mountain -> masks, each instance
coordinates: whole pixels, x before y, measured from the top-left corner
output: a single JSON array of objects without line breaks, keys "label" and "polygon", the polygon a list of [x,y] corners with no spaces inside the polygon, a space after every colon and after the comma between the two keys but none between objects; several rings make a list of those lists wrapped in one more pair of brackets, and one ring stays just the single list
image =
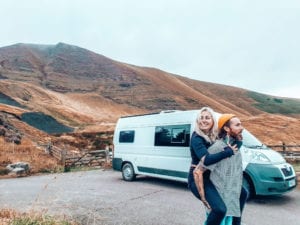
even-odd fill
[{"label": "mountain", "polygon": [[[154,68],[137,66],[119,62],[79,47],[62,43],[54,45],[45,45],[25,44],[22,43],[0,48],[0,103],[6,107],[2,112],[12,114],[17,109],[25,111],[18,116],[22,119],[23,113],[38,113],[53,118],[66,127],[74,129],[73,133],[113,130],[117,119],[121,116],[136,114],[155,112],[163,110],[175,109],[179,110],[198,109],[204,106],[209,106],[221,113],[227,112],[234,113],[240,116],[246,128],[250,130],[266,143],[298,143],[300,136],[300,99],[294,99],[271,96],[235,87],[194,80]],[[31,132],[26,124],[26,132]]]}]

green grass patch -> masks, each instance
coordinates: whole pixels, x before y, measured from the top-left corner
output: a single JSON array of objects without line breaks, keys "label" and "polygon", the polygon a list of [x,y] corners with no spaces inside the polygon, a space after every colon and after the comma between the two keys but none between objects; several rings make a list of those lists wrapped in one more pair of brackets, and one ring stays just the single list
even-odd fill
[{"label": "green grass patch", "polygon": [[266,112],[270,113],[291,114],[300,114],[300,99],[284,98],[276,97],[255,92],[248,92],[248,96],[253,99],[257,102],[254,106],[259,109]]},{"label": "green grass patch", "polygon": [[100,167],[98,166],[99,167],[95,166],[97,167],[83,166],[78,166],[68,167],[66,166],[64,170],[64,172],[75,172],[88,171],[99,170]]},{"label": "green grass patch", "polygon": [[64,167],[59,165],[53,168],[42,168],[37,172],[42,173],[60,173],[64,172]]},{"label": "green grass patch", "polygon": [[0,175],[7,175],[9,172],[9,170],[5,168],[1,168],[0,166]]},{"label": "green grass patch", "polygon": [[40,112],[30,112],[28,113],[23,113],[21,117],[21,120],[38,129],[46,132],[49,134],[56,134],[72,132],[73,130],[73,128],[63,125],[65,124],[60,123],[54,118],[53,117]]},{"label": "green grass patch", "polygon": [[19,103],[10,97],[0,92],[0,103],[8,105],[15,106],[21,108],[26,108],[23,106]]}]

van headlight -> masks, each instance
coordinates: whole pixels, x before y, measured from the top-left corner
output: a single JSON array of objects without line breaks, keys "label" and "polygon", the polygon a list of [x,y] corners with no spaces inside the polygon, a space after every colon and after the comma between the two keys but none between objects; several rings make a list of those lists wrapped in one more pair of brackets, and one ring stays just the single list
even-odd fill
[{"label": "van headlight", "polygon": [[259,151],[246,151],[246,154],[249,154],[249,158],[251,163],[266,164],[271,163],[271,160],[263,153]]}]

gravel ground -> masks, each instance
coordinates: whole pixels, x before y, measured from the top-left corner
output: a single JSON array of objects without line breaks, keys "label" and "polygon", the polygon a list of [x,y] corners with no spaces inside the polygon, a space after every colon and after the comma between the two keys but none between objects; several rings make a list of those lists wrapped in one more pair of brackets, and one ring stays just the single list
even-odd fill
[{"label": "gravel ground", "polygon": [[[202,205],[189,191],[185,183],[176,182],[146,177],[140,177],[134,182],[124,182],[121,178],[121,173],[110,170],[96,170],[92,171],[77,172],[36,176],[11,179],[4,179],[0,180],[0,204],[1,208],[12,208],[21,211],[35,211],[52,215],[67,216],[78,221],[84,225],[130,225],[134,224],[141,225],[190,225],[203,224],[205,211]],[[246,206],[243,220],[245,224],[265,224],[280,225],[285,224],[294,225],[298,225],[299,217],[297,214],[300,210],[300,190],[297,189],[285,195],[274,197],[263,197],[252,200]]]}]

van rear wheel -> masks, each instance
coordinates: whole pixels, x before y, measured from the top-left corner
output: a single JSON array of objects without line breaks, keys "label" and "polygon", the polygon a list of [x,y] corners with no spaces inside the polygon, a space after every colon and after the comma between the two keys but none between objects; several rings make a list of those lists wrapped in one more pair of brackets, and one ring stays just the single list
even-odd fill
[{"label": "van rear wheel", "polygon": [[135,180],[136,176],[136,173],[135,175],[134,169],[131,163],[125,163],[122,168],[122,176],[125,181],[131,181]]}]

